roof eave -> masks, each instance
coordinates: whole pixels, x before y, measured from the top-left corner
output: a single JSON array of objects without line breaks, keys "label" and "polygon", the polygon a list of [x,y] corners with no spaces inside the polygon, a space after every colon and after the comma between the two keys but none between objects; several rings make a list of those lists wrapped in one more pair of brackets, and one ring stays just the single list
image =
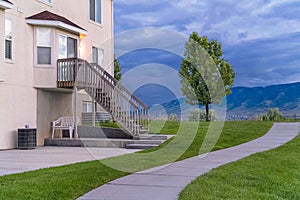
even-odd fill
[{"label": "roof eave", "polygon": [[27,18],[26,23],[33,25],[46,26],[55,27],[66,30],[70,32],[76,33],[80,35],[87,35],[87,31],[70,25],[60,21],[48,20],[42,20],[32,19],[28,19]]},{"label": "roof eave", "polygon": [[13,4],[3,1],[0,1],[0,8],[5,10],[6,9],[12,9],[13,8]]}]

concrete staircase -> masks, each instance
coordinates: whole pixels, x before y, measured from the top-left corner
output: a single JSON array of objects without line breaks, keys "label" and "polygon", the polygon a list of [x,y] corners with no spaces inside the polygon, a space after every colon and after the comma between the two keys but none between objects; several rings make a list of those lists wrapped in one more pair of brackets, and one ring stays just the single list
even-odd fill
[{"label": "concrete staircase", "polygon": [[67,137],[63,138],[53,138],[55,139],[49,138],[45,139],[45,146],[51,146],[74,147],[83,147],[106,148],[118,148],[139,149],[146,149],[153,148],[158,146],[170,138],[170,136],[164,135],[158,135],[146,134],[142,135],[137,139],[135,139],[131,136],[119,129],[106,128],[92,127],[78,127],[78,131],[79,139],[71,139]]}]

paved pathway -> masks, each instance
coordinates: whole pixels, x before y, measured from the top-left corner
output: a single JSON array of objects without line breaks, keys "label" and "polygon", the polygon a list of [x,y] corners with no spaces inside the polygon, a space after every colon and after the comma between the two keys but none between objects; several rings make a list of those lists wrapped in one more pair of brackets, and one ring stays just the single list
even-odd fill
[{"label": "paved pathway", "polygon": [[86,199],[90,200],[94,199],[101,200],[163,200],[173,200],[177,199],[179,194],[191,181],[209,171],[220,166],[243,158],[255,153],[265,151],[282,145],[296,137],[300,131],[300,123],[276,123],[268,133],[262,137],[244,144],[234,147],[209,153],[205,156],[199,157],[200,156],[194,157],[178,162],[144,171],[134,174],[115,180],[92,191],[80,198],[81,200]]},{"label": "paved pathway", "polygon": [[39,147],[32,150],[10,150],[0,151],[0,176],[11,174],[18,173],[35,170],[39,169],[70,164],[75,163],[88,161],[102,159],[109,157],[121,155],[128,153],[136,152],[132,150],[113,148],[92,148],[66,147],[68,148],[60,147]]}]

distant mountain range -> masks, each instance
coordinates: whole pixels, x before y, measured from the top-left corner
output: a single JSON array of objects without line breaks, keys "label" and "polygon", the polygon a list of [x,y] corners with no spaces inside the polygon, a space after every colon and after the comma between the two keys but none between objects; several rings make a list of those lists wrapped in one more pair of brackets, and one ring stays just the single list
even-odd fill
[{"label": "distant mountain range", "polygon": [[300,82],[296,83],[276,85],[273,85],[265,87],[256,87],[252,88],[242,87],[236,87],[232,89],[232,93],[227,97],[227,117],[234,117],[232,118],[241,117],[252,117],[261,114],[265,112],[270,108],[279,108],[282,113],[287,116],[300,115]]},{"label": "distant mountain range", "polygon": [[[291,117],[295,115],[299,117],[300,115],[300,83],[292,83],[290,84],[274,85],[270,86],[249,88],[245,87],[238,87],[232,88],[232,92],[227,98],[227,119],[250,119],[256,116],[267,112],[269,108],[279,108],[283,115]],[[159,115],[169,115],[172,113],[176,114],[178,118],[182,118],[184,119],[188,118],[189,113],[192,108],[185,101],[185,97],[180,99],[161,104],[160,106],[152,106],[152,113],[155,113],[156,117]]]}]

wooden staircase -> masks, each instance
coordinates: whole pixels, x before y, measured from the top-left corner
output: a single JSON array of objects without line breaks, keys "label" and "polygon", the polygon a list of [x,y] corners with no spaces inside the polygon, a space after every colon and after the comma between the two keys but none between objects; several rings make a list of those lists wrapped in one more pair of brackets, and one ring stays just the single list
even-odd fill
[{"label": "wooden staircase", "polygon": [[90,63],[85,60],[77,58],[70,58],[66,59],[59,59],[57,62],[57,88],[71,88],[75,87],[79,90],[83,90],[88,94],[102,107],[109,113],[110,113],[113,119],[118,122],[127,133],[138,139],[140,135],[149,133],[148,120],[149,120],[148,107],[123,86],[100,66],[94,63]]}]

